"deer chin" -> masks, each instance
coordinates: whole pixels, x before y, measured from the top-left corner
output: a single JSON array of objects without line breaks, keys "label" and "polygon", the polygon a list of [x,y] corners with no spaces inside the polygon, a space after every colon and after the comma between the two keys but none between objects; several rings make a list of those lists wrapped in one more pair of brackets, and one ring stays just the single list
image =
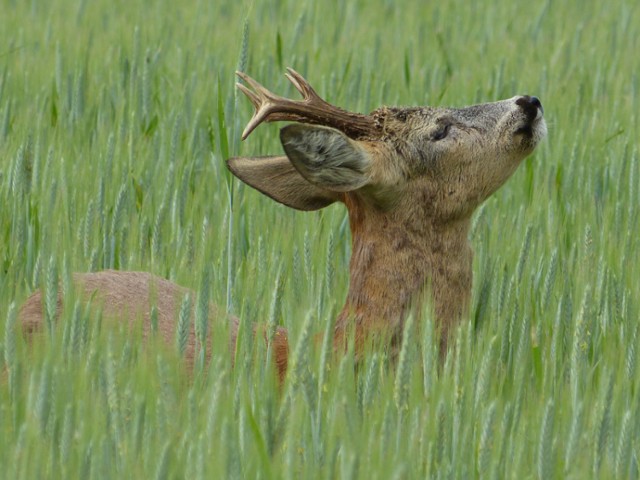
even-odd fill
[{"label": "deer chin", "polygon": [[532,136],[533,141],[535,146],[546,136],[547,132],[547,124],[541,114],[540,118],[536,118],[534,121]]},{"label": "deer chin", "polygon": [[532,151],[547,134],[547,125],[541,113],[537,117],[532,120],[526,120],[519,126],[517,128],[514,133],[514,137],[520,137],[521,143],[524,149],[529,153]]}]

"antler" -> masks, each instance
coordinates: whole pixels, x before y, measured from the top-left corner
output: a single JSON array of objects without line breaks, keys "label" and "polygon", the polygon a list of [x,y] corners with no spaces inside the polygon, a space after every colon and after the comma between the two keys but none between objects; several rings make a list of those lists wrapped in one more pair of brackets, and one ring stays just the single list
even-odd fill
[{"label": "antler", "polygon": [[315,124],[333,127],[343,132],[350,137],[355,138],[368,137],[377,135],[379,131],[373,116],[349,112],[338,107],[331,105],[320,97],[303,77],[293,69],[288,67],[286,77],[302,95],[303,99],[299,101],[291,100],[274,94],[252,78],[242,72],[235,72],[249,87],[240,83],[235,84],[249,99],[255,108],[255,112],[242,134],[242,140],[246,139],[253,130],[263,122],[286,121]]}]

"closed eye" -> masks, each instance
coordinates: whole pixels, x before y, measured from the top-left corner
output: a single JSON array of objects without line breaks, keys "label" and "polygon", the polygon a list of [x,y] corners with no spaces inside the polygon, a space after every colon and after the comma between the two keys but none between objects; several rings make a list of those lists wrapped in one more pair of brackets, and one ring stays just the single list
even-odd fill
[{"label": "closed eye", "polygon": [[431,138],[434,141],[438,141],[443,139],[448,135],[450,128],[451,124],[446,124],[442,126],[441,126],[438,130],[434,132]]}]

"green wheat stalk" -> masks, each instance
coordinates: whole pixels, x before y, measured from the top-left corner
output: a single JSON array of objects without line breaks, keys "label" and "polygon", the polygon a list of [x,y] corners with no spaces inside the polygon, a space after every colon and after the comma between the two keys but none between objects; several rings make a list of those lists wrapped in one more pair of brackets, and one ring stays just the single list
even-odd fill
[{"label": "green wheat stalk", "polygon": [[112,429],[113,439],[116,445],[120,447],[122,436],[121,429],[120,390],[117,383],[116,366],[116,362],[115,355],[113,351],[113,337],[109,334],[107,353],[107,358],[104,359],[104,368],[106,384],[106,397],[109,410],[110,425]]},{"label": "green wheat stalk", "polygon": [[611,438],[611,407],[613,392],[614,378],[611,372],[604,372],[603,378],[608,379],[600,408],[598,411],[600,416],[596,418],[596,422],[594,434],[593,474],[597,476],[599,474],[603,458],[607,450],[608,444]]},{"label": "green wheat stalk", "polygon": [[40,433],[44,434],[47,428],[49,417],[51,410],[51,374],[50,369],[45,365],[40,374],[40,380],[38,388],[38,393],[36,398],[35,409],[36,419],[38,420],[38,424],[40,428]]},{"label": "green wheat stalk", "polygon": [[191,299],[189,293],[187,293],[182,300],[179,311],[176,336],[176,345],[178,352],[181,357],[184,357],[188,340],[190,328],[192,305]]},{"label": "green wheat stalk", "polygon": [[423,331],[422,348],[423,387],[424,398],[429,398],[432,393],[433,386],[436,381],[436,373],[435,369],[436,363],[436,347],[434,343],[435,330],[433,318],[430,311],[428,314],[423,313],[423,318],[422,327]]},{"label": "green wheat stalk", "polygon": [[413,341],[412,337],[414,329],[414,317],[411,313],[405,322],[402,343],[400,351],[396,376],[394,387],[393,395],[396,407],[400,412],[404,412],[409,409],[408,400],[409,396],[411,367],[410,350]]},{"label": "green wheat stalk", "polygon": [[557,248],[553,251],[548,269],[545,278],[543,289],[542,304],[542,310],[546,312],[552,293],[553,289],[555,285],[555,280],[557,272],[558,264],[558,252]]},{"label": "green wheat stalk", "polygon": [[631,437],[632,426],[635,421],[631,410],[627,410],[623,416],[615,457],[615,472],[616,478],[626,478],[629,474],[630,456],[631,446],[633,443]]},{"label": "green wheat stalk", "polygon": [[553,440],[554,418],[555,410],[553,400],[550,399],[547,403],[542,421],[538,450],[537,466],[538,478],[545,480],[552,478],[553,460]]},{"label": "green wheat stalk", "polygon": [[45,321],[49,334],[53,335],[57,314],[58,298],[58,287],[59,289],[57,267],[53,254],[50,258],[46,276],[45,295]]},{"label": "green wheat stalk", "polygon": [[379,370],[380,356],[374,352],[371,358],[369,364],[362,389],[363,390],[361,404],[361,411],[364,416],[367,412],[367,410],[371,403],[378,386]]},{"label": "green wheat stalk", "polygon": [[64,468],[69,460],[69,456],[71,449],[74,422],[73,415],[73,409],[71,404],[68,404],[65,408],[63,419],[62,428],[60,435],[60,443],[59,447],[60,459],[60,463]]},{"label": "green wheat stalk", "polygon": [[169,473],[169,467],[170,449],[171,445],[169,441],[166,441],[162,449],[161,453],[158,459],[157,467],[155,477],[156,480],[167,480]]},{"label": "green wheat stalk", "polygon": [[483,422],[478,445],[477,468],[478,473],[482,476],[488,472],[490,464],[493,447],[493,426],[496,409],[496,404],[494,400],[489,406],[486,411]]},{"label": "green wheat stalk", "polygon": [[533,230],[531,226],[528,226],[526,231],[525,236],[516,269],[516,277],[519,283],[521,282],[523,273],[524,273],[524,268],[530,253],[531,242]]},{"label": "green wheat stalk", "polygon": [[495,335],[491,340],[489,346],[486,350],[481,362],[476,383],[476,387],[474,403],[474,410],[477,411],[479,407],[486,399],[487,392],[491,373],[490,373],[494,366],[494,352],[497,341],[497,337]]}]

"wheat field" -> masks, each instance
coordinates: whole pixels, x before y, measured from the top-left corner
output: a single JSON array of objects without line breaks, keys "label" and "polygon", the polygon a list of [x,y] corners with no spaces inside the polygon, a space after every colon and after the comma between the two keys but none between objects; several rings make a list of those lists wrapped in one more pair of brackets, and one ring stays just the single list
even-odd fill
[{"label": "wheat field", "polygon": [[[284,0],[228,1],[1,1],[0,10],[0,477],[10,479],[55,478],[541,478],[638,478],[640,465],[640,378],[638,352],[640,309],[640,149],[640,3],[630,0],[553,2],[365,0],[314,2]],[[236,181],[224,167],[228,156],[280,154],[277,125],[260,126],[245,143],[239,137],[253,110],[234,86],[234,70],[245,71],[278,94],[297,95],[282,74],[289,65],[302,73],[328,102],[363,113],[384,105],[460,106],[528,94],[541,97],[550,131],[548,137],[510,180],[475,213],[470,239],[475,249],[473,306],[452,341],[455,347],[444,362],[439,363],[433,322],[427,314],[408,323],[397,363],[385,351],[371,350],[355,369],[353,353],[333,358],[326,345],[314,345],[312,336],[329,328],[347,292],[350,237],[345,208],[339,204],[311,214],[289,210]],[[225,341],[225,326],[212,321],[214,358],[210,366],[198,361],[193,376],[186,375],[180,359],[181,344],[141,343],[141,335],[100,321],[72,296],[71,272],[109,269],[149,271],[190,288],[248,323],[272,322],[289,328],[294,367],[283,387],[278,386],[263,343],[243,337],[233,369]],[[17,323],[18,306],[38,287],[53,299],[58,285],[71,293],[65,313],[36,346],[26,346]]]}]

